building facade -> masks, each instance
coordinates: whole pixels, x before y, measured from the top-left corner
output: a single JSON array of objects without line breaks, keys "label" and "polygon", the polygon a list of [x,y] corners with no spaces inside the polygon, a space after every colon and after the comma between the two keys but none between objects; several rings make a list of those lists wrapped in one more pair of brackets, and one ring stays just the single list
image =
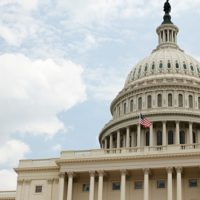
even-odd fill
[{"label": "building facade", "polygon": [[[17,189],[16,193],[12,193],[0,192],[0,200],[10,199],[21,200],[161,200],[200,200],[200,63],[190,56],[186,54],[177,44],[178,27],[172,23],[170,14],[171,6],[167,0],[164,7],[165,13],[163,23],[158,27],[156,31],[158,35],[158,45],[154,51],[147,57],[141,61],[132,69],[127,78],[123,89],[111,103],[112,120],[107,123],[101,131],[99,136],[99,140],[101,148],[85,151],[62,151],[60,157],[56,158],[39,160],[20,160],[18,168],[14,169],[18,175]],[[142,127],[138,122],[138,116],[141,112],[151,123],[151,127],[147,128]]]}]

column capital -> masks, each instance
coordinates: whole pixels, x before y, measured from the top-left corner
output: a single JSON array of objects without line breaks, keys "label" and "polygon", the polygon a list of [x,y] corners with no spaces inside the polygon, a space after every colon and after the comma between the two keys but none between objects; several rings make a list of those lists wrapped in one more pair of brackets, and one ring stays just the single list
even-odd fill
[{"label": "column capital", "polygon": [[105,171],[103,170],[99,170],[98,172],[97,170],[99,177],[100,175],[103,176],[105,175]]},{"label": "column capital", "polygon": [[172,173],[173,171],[173,167],[167,167],[166,170],[168,173]]},{"label": "column capital", "polygon": [[24,181],[24,179],[20,179],[17,181],[18,185],[22,185]]},{"label": "column capital", "polygon": [[95,173],[97,172],[93,171],[89,171],[90,176],[95,176]]},{"label": "column capital", "polygon": [[181,173],[183,168],[181,167],[176,167],[176,171],[177,173]]},{"label": "column capital", "polygon": [[31,179],[26,179],[24,180],[25,184],[30,184],[31,183]]},{"label": "column capital", "polygon": [[70,171],[67,172],[68,177],[73,177],[74,176],[74,172]]},{"label": "column capital", "polygon": [[47,183],[51,185],[53,183],[54,179],[49,179],[48,178]]},{"label": "column capital", "polygon": [[166,120],[161,122],[164,124],[168,123],[167,122]]},{"label": "column capital", "polygon": [[143,170],[144,174],[149,174],[150,172],[150,168],[144,168]]},{"label": "column capital", "polygon": [[181,122],[177,120],[176,123],[177,124],[179,124]]},{"label": "column capital", "polygon": [[122,169],[120,170],[121,174],[122,175],[126,175],[127,174],[127,170],[126,169]]},{"label": "column capital", "polygon": [[60,172],[59,174],[59,178],[65,178],[65,172]]},{"label": "column capital", "polygon": [[192,125],[194,123],[190,121],[189,124]]}]

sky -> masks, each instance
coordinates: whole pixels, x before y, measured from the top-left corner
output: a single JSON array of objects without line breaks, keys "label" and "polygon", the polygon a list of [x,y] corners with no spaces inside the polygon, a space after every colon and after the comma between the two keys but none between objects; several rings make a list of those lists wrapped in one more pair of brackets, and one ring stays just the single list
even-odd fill
[{"label": "sky", "polygon": [[[156,48],[158,39],[154,29],[162,23],[164,0],[41,0],[0,0],[0,190],[16,190],[16,174],[13,169],[18,165],[20,159],[30,159],[59,157],[61,150],[75,150],[99,148],[98,135],[105,124],[111,119],[110,104],[118,92],[122,89],[129,72],[139,60],[150,54],[152,50]],[[200,60],[200,43],[199,39],[200,31],[200,0],[171,0],[172,8],[172,20],[179,28],[178,44],[187,53]]]}]

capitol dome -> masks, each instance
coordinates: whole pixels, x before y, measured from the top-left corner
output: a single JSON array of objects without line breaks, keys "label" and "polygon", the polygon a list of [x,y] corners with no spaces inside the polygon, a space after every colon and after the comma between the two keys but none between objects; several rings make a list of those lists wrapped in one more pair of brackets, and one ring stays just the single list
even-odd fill
[{"label": "capitol dome", "polygon": [[[179,30],[177,26],[172,23],[170,13],[172,8],[167,0],[164,9],[165,13],[162,24],[156,30],[158,37],[158,45],[149,56],[140,61],[129,73],[123,88],[112,102],[110,107],[112,118],[104,127],[100,133],[99,140],[102,148],[111,149],[129,148],[142,151],[147,147],[152,148],[156,146],[161,146],[168,149],[175,145],[187,145],[197,143],[200,138],[200,78],[200,63],[189,55],[185,54],[183,50],[177,45],[177,38]],[[141,113],[152,125],[148,128],[141,126],[138,122],[138,117]]]}]

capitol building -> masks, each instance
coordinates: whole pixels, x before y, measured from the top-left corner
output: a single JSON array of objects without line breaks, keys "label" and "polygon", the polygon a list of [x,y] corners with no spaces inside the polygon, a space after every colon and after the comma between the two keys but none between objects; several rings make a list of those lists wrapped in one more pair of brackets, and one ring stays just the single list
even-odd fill
[{"label": "capitol building", "polygon": [[[123,88],[118,94],[112,102],[110,107],[112,118],[102,129],[99,136],[100,149],[96,149],[75,151],[62,151],[59,158],[32,160],[21,160],[18,166],[15,170],[18,176],[16,192],[0,192],[0,200],[200,200],[200,63],[192,57],[184,53],[177,43],[177,39],[179,30],[177,26],[173,24],[170,14],[171,8],[168,0],[167,0],[164,6],[165,13],[162,24],[156,30],[158,37],[158,45],[149,56],[138,62],[129,73],[127,77]],[[138,116],[142,114],[144,119],[149,122],[149,126],[145,127],[143,123],[139,123]]]}]

